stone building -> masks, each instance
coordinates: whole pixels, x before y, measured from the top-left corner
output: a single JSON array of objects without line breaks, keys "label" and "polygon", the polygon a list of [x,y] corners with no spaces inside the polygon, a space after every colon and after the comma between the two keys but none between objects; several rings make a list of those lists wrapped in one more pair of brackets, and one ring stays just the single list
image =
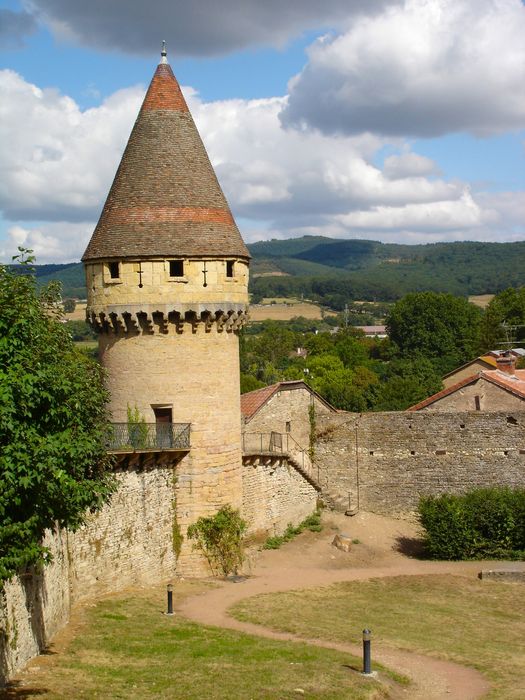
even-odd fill
[{"label": "stone building", "polygon": [[[249,256],[163,48],[161,61],[155,72],[131,134],[98,223],[84,255],[88,294],[87,318],[98,333],[100,360],[106,369],[112,420],[124,432],[131,415],[148,432],[148,444],[132,444],[133,452],[164,453],[177,449],[174,440],[185,425],[191,424],[191,447],[178,466],[176,477],[176,520],[181,531],[201,516],[213,513],[223,504],[242,506],[242,473],[238,331],[246,319]],[[195,558],[185,540],[179,558],[179,572],[195,572]],[[118,453],[126,452],[122,445],[115,445]]]},{"label": "stone building", "polygon": [[[243,444],[245,449],[256,446],[260,440],[271,442],[273,432],[284,438],[282,444],[288,451],[295,452],[301,450],[308,451],[312,434],[318,416],[337,412],[337,409],[332,406],[302,380],[284,381],[246,393],[241,396],[241,409],[244,426]],[[274,447],[276,439],[282,440],[274,437]]]},{"label": "stone building", "polygon": [[468,411],[523,411],[525,407],[525,370],[515,370],[516,357],[510,353],[506,355],[500,355],[495,358],[496,370],[482,370],[465,377],[408,409],[410,411],[443,411],[447,412]]},{"label": "stone building", "polygon": [[525,350],[522,348],[513,348],[509,351],[495,350],[491,351],[482,356],[478,357],[446,374],[443,378],[443,385],[446,390],[463,379],[470,377],[481,371],[497,369],[497,358],[508,351],[516,360],[521,359],[525,356]]}]

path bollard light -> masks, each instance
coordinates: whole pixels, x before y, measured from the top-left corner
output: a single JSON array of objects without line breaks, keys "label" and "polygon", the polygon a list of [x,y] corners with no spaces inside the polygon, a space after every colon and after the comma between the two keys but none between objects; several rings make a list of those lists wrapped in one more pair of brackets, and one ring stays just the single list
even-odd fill
[{"label": "path bollard light", "polygon": [[363,629],[363,675],[372,675],[371,666],[371,638],[372,634],[369,629]]},{"label": "path bollard light", "polygon": [[173,586],[170,582],[167,586],[167,615],[173,615]]}]

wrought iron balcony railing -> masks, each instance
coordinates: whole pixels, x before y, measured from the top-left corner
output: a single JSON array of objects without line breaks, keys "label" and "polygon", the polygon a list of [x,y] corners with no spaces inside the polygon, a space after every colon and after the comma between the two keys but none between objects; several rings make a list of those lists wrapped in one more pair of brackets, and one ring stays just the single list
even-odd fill
[{"label": "wrought iron balcony railing", "polygon": [[108,446],[109,451],[121,452],[150,450],[188,450],[190,446],[190,423],[144,423],[111,423],[112,432]]}]

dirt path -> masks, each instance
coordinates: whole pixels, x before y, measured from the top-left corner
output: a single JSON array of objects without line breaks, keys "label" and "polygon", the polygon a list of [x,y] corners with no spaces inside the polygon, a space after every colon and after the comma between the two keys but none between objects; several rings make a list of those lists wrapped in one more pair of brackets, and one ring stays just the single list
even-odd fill
[{"label": "dirt path", "polygon": [[[228,609],[237,602],[259,594],[330,585],[337,582],[406,575],[443,574],[443,573],[476,575],[480,568],[480,562],[430,562],[411,559],[398,550],[400,541],[405,549],[409,549],[417,536],[416,525],[363,512],[351,519],[335,514],[329,516],[328,527],[321,535],[306,533],[276,551],[263,551],[252,566],[252,577],[238,583],[226,582],[217,588],[185,600],[177,612],[197,622],[241,631],[264,637],[289,641],[299,639],[294,635],[279,632],[257,625],[238,621],[229,616]],[[373,659],[410,677],[413,682],[410,687],[399,691],[399,697],[415,700],[474,700],[486,694],[491,686],[478,671],[454,663],[374,644]],[[330,545],[336,529],[361,541],[350,554],[339,551]],[[345,651],[360,657],[362,648],[312,639],[307,641],[312,644]]]}]

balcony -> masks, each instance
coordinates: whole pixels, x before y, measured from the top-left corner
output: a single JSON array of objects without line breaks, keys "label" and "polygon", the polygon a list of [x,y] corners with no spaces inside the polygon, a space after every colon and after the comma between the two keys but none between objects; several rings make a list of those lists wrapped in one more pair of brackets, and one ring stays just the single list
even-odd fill
[{"label": "balcony", "polygon": [[141,422],[137,423],[111,423],[111,433],[108,444],[108,452],[119,453],[153,452],[172,451],[188,451],[190,447],[190,423],[146,423]]}]

